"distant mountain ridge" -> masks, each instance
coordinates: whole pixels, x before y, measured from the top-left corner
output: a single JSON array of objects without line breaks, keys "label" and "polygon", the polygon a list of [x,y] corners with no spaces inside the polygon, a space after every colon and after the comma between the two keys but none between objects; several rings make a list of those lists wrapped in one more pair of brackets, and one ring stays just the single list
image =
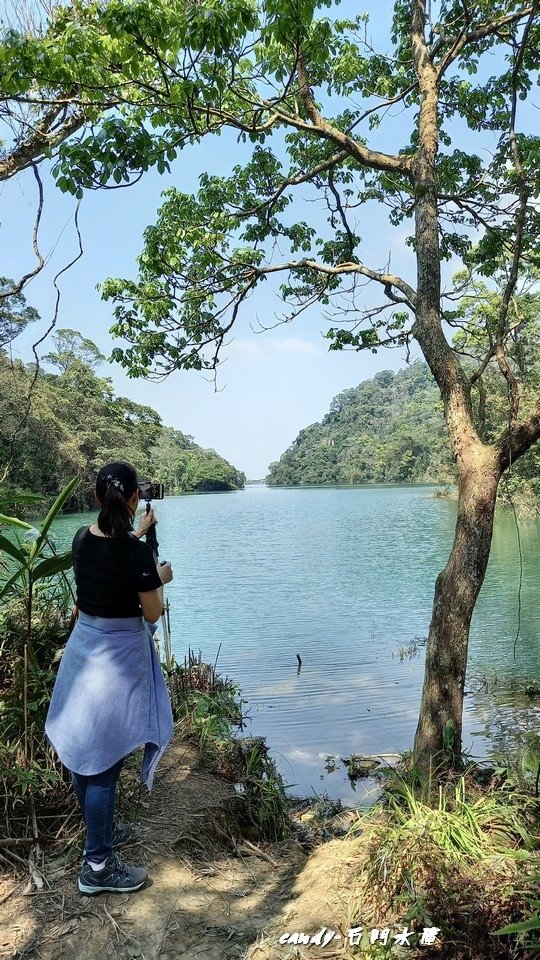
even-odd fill
[{"label": "distant mountain ridge", "polygon": [[335,397],[323,421],[304,428],[278,461],[271,464],[267,481],[271,486],[332,483],[343,484],[370,482],[445,482],[453,480],[453,463],[447,436],[439,390],[426,363],[416,362],[398,372],[384,371]]},{"label": "distant mountain ridge", "polygon": [[[73,476],[80,481],[69,503],[69,510],[94,509],[94,478],[104,462],[122,459],[133,464],[140,478],[161,481],[167,493],[218,491],[243,489],[245,474],[213,450],[202,449],[190,436],[163,424],[159,415],[153,408],[114,394],[111,379],[99,377],[89,363],[74,351],[70,353],[60,374],[37,371],[12,358],[0,348],[0,469],[1,483],[0,498],[16,504],[18,495],[40,494],[46,507]],[[86,344],[100,354],[90,340]]]}]

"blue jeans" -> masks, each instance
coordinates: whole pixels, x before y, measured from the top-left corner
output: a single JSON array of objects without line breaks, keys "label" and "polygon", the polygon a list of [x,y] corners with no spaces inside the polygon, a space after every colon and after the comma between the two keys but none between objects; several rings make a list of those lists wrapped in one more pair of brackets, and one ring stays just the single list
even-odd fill
[{"label": "blue jeans", "polygon": [[116,786],[124,760],[123,758],[110,768],[96,775],[86,776],[71,771],[72,782],[77,796],[87,831],[86,844],[86,860],[101,862],[109,857],[112,853],[114,813],[115,809]]}]

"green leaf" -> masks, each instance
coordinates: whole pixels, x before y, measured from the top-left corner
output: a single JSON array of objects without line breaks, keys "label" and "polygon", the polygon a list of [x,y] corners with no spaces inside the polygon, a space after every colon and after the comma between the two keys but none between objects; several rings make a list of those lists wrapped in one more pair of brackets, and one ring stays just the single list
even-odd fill
[{"label": "green leaf", "polygon": [[26,566],[21,566],[12,576],[0,589],[0,600],[7,596],[13,586],[17,581],[27,570]]},{"label": "green leaf", "polygon": [[455,739],[455,726],[453,720],[447,720],[443,728],[443,737],[444,747],[447,749],[452,749]]},{"label": "green leaf", "polygon": [[20,563],[24,565],[26,564],[26,560],[25,556],[17,546],[0,534],[0,550],[8,554]]},{"label": "green leaf", "polygon": [[8,525],[15,526],[22,529],[29,530],[34,529],[33,525],[19,519],[15,517],[11,517],[0,514],[0,525]]},{"label": "green leaf", "polygon": [[506,934],[523,932],[535,929],[540,929],[540,916],[538,917],[534,917],[528,920],[507,925],[495,931],[494,930],[494,935],[504,935]]},{"label": "green leaf", "polygon": [[32,577],[34,581],[52,576],[68,569],[72,566],[72,553],[70,551],[65,553],[47,558],[37,565],[33,571]]},{"label": "green leaf", "polygon": [[79,482],[78,478],[73,478],[61,492],[51,507],[40,529],[40,535],[36,543],[36,549],[34,552],[34,556],[38,555],[45,541],[49,529],[62,508],[69,498]]}]

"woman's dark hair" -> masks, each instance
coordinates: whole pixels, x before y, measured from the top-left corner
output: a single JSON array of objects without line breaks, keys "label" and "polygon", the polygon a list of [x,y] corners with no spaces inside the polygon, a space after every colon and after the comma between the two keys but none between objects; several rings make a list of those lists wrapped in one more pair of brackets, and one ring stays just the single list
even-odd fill
[{"label": "woman's dark hair", "polygon": [[96,479],[96,494],[101,505],[97,521],[98,526],[101,531],[109,536],[118,537],[127,535],[132,529],[133,517],[127,502],[138,488],[138,481],[136,472],[129,464],[122,462],[112,462],[105,465],[99,472]]}]

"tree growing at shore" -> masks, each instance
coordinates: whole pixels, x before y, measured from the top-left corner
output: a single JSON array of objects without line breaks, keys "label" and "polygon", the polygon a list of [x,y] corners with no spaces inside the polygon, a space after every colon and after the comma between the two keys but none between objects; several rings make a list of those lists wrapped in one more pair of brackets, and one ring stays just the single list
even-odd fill
[{"label": "tree growing at shore", "polygon": [[[215,369],[224,343],[249,295],[271,277],[278,277],[287,321],[315,304],[339,319],[327,333],[331,349],[371,349],[417,342],[440,388],[452,450],[460,477],[456,537],[446,567],[437,578],[415,755],[423,769],[437,757],[459,756],[469,625],[488,562],[499,477],[540,437],[540,409],[536,404],[523,416],[513,358],[508,348],[526,329],[526,317],[519,315],[519,278],[537,259],[540,140],[521,131],[519,106],[536,79],[540,18],[537,0],[394,0],[390,55],[373,50],[365,15],[340,19],[332,0],[139,1],[128,4],[113,1],[103,6],[85,2],[58,9],[46,38],[10,35],[2,47],[1,93],[19,127],[0,164],[0,180],[31,166],[39,184],[38,164],[52,154],[59,188],[80,197],[84,190],[127,184],[154,164],[162,171],[183,147],[231,129],[238,137],[238,163],[229,176],[201,175],[199,196],[169,190],[156,225],[146,231],[138,281],[108,281],[103,292],[116,303],[115,333],[132,344],[114,353],[132,376],[166,375],[176,368]],[[442,287],[441,260],[461,261],[468,280],[502,271],[503,285],[496,325],[473,374],[464,368],[445,331],[446,306],[461,296],[459,286]],[[387,210],[389,233],[412,219],[410,243],[416,259],[416,278],[398,275],[385,263],[365,263],[362,253],[362,215],[372,223]],[[473,392],[482,388],[485,371],[494,363],[507,386],[507,426],[495,440],[485,441],[476,419]],[[304,219],[315,207],[303,202],[303,191],[326,206],[327,218]],[[363,289],[369,281],[383,293],[382,301],[365,308]]]},{"label": "tree growing at shore", "polygon": [[[239,132],[238,164],[229,176],[201,176],[198,197],[169,190],[155,227],[147,228],[138,281],[108,281],[104,295],[116,303],[116,333],[133,344],[114,353],[132,374],[166,373],[178,367],[216,369],[224,341],[249,295],[272,276],[281,276],[280,294],[287,304],[283,319],[289,321],[311,305],[319,304],[343,322],[327,331],[331,348],[372,349],[417,341],[441,392],[449,437],[460,480],[456,535],[447,565],[437,578],[427,650],[423,693],[414,754],[419,768],[460,755],[463,699],[470,622],[489,558],[497,489],[502,474],[540,437],[540,406],[520,417],[520,390],[509,348],[527,327],[519,308],[520,276],[535,261],[539,222],[540,140],[521,130],[519,106],[535,80],[540,14],[537,3],[400,0],[393,5],[391,56],[372,50],[365,16],[339,20],[330,2],[263,0],[238,12],[203,1],[184,23],[200,23],[199,42],[190,33],[188,63],[174,79],[175,102],[184,104],[183,134],[198,139],[231,128]],[[460,295],[459,285],[444,289],[440,266],[443,260],[462,261],[468,288],[477,276],[489,277],[498,271],[503,281],[496,322],[473,372],[466,370],[445,331],[445,312]],[[413,218],[410,242],[417,263],[414,280],[362,259],[361,216],[373,216],[376,204],[379,216],[388,208],[390,228]],[[485,442],[476,419],[472,394],[493,362],[507,385],[507,424],[495,441]],[[327,224],[307,220],[301,190],[327,204]],[[366,310],[361,301],[366,280],[379,286],[385,299]],[[399,124],[391,116],[392,106],[404,112]],[[381,142],[393,142],[394,150],[379,149]]]}]

